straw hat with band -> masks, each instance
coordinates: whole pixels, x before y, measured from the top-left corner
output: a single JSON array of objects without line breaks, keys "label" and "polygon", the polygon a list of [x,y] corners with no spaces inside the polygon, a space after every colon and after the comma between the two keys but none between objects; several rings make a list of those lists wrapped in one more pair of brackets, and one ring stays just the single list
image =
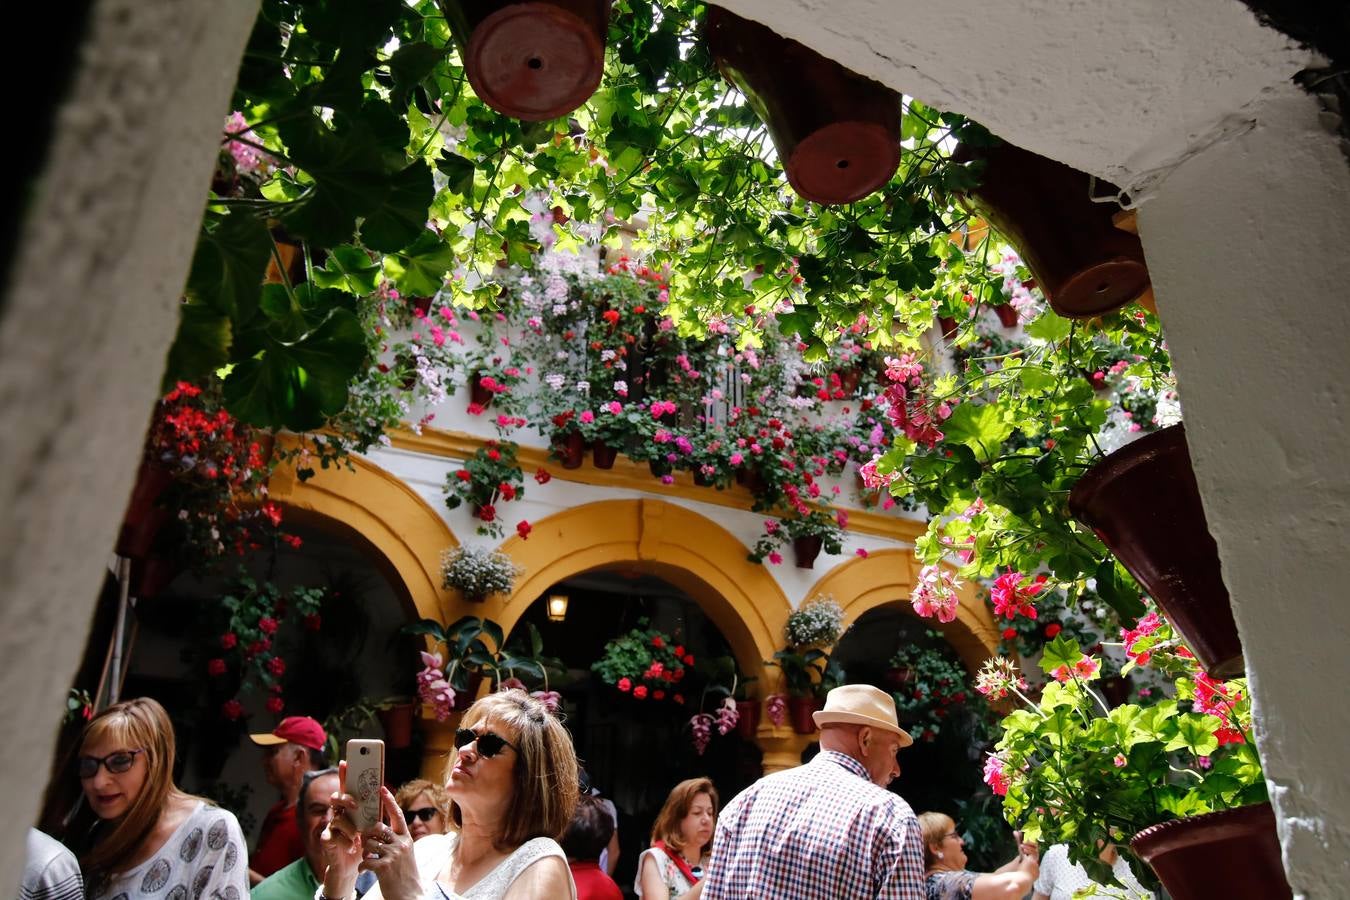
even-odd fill
[{"label": "straw hat with band", "polygon": [[913,744],[913,738],[900,727],[894,701],[890,694],[870,685],[845,685],[833,689],[827,695],[824,708],[813,713],[813,720],[819,728],[831,724],[846,724],[868,726],[897,734],[902,748]]}]

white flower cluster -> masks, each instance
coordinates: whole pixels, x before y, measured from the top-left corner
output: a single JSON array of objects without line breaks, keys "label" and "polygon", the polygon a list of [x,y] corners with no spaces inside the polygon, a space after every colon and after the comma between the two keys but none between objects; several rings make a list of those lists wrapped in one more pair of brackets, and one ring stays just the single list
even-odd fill
[{"label": "white flower cluster", "polygon": [[844,614],[842,607],[828,594],[807,601],[798,609],[789,615],[785,627],[785,638],[788,644],[794,647],[810,645],[831,645],[839,639],[842,629]]},{"label": "white flower cluster", "polygon": [[508,593],[512,590],[515,579],[522,571],[505,553],[473,547],[462,546],[444,551],[441,559],[444,588],[457,590],[468,597],[483,597],[496,593]]}]

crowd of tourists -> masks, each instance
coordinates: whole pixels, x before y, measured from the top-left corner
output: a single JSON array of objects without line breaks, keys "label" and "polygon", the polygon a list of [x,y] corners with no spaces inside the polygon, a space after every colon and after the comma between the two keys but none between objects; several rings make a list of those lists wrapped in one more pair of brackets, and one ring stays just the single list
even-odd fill
[{"label": "crowd of tourists", "polygon": [[[478,699],[462,716],[444,783],[418,779],[396,790],[379,786],[380,821],[362,830],[356,826],[358,802],[346,785],[347,762],[327,767],[324,729],[310,717],[287,717],[269,734],[255,734],[268,783],[279,792],[250,855],[234,814],[177,788],[173,780],[175,741],[169,718],[161,704],[145,697],[113,705],[89,721],[81,739],[75,772],[95,823],[75,852],[40,831],[31,830],[20,900],[245,900],[356,900],[620,900],[624,895],[613,877],[619,854],[616,807],[591,788],[566,729],[554,713],[522,690],[503,690]],[[633,892],[645,900],[744,900],[751,898],[887,898],[891,900],[983,900],[1032,896],[1037,900],[1095,896],[1093,881],[1058,848],[1021,844],[1016,857],[992,873],[969,872],[962,836],[952,818],[934,811],[916,815],[904,798],[886,788],[900,773],[899,752],[913,742],[899,723],[892,696],[867,685],[846,685],[829,692],[824,708],[814,714],[821,751],[801,767],[766,775],[723,806],[710,778],[691,778],[672,788],[651,829],[651,844],[639,854]],[[1101,855],[1135,897],[1150,897],[1109,844]]]}]

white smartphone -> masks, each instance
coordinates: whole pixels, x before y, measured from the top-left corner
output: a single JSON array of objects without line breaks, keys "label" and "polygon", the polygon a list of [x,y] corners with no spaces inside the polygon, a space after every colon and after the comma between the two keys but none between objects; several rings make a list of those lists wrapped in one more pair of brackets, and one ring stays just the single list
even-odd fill
[{"label": "white smartphone", "polygon": [[384,741],[376,739],[352,739],[347,742],[346,749],[347,770],[345,783],[347,792],[357,800],[357,806],[352,816],[356,829],[366,831],[382,821],[380,791],[384,781]]}]

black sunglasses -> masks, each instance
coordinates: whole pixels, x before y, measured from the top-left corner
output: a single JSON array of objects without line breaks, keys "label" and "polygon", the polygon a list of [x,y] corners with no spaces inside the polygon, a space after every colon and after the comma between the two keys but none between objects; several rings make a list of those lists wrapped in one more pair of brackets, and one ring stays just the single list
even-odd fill
[{"label": "black sunglasses", "polygon": [[425,823],[429,823],[434,816],[439,812],[435,807],[424,807],[416,809],[404,809],[402,810],[406,823],[411,824],[415,819],[419,819]]},{"label": "black sunglasses", "polygon": [[484,758],[494,757],[501,752],[503,748],[517,749],[502,737],[490,731],[486,731],[480,734],[466,728],[456,730],[454,744],[457,749],[461,749],[471,743],[476,742],[477,753]]},{"label": "black sunglasses", "polygon": [[117,751],[103,757],[85,756],[78,757],[77,768],[78,777],[82,779],[89,779],[96,776],[100,766],[104,766],[111,774],[118,774],[125,773],[133,766],[136,756],[145,751],[142,749]]}]

